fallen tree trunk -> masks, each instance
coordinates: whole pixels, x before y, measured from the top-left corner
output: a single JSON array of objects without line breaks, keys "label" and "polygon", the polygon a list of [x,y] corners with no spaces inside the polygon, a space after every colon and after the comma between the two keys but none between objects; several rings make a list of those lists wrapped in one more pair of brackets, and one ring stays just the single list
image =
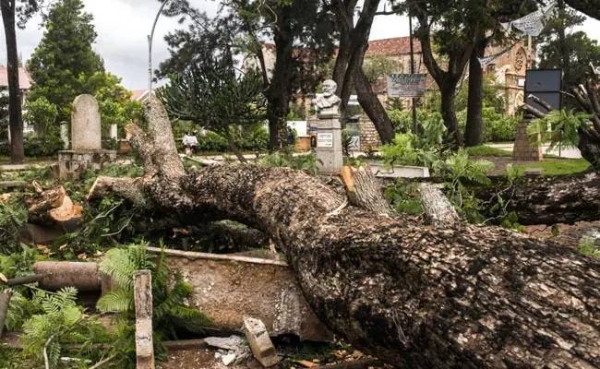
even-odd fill
[{"label": "fallen tree trunk", "polygon": [[521,178],[513,186],[501,188],[503,185],[486,189],[478,192],[477,197],[488,204],[487,209],[499,202],[498,195],[506,205],[506,211],[516,213],[520,224],[526,225],[539,224],[546,224],[550,225],[560,223],[572,224],[579,221],[592,221],[600,219],[600,175],[596,172],[590,172],[579,175],[560,178]]},{"label": "fallen tree trunk", "polygon": [[[155,139],[154,148],[144,146],[150,167],[144,177],[131,182],[127,194],[135,184],[138,198],[157,207],[175,212],[234,219],[268,234],[284,253],[298,280],[308,302],[324,323],[355,346],[396,366],[410,368],[532,368],[551,367],[592,368],[600,365],[600,263],[558,245],[494,227],[476,227],[460,223],[438,229],[408,217],[387,218],[349,206],[339,210],[345,199],[305,173],[279,168],[263,168],[249,165],[208,167],[189,175],[165,158],[166,167],[155,160],[158,151],[164,159],[166,148]],[[151,98],[146,108],[151,132],[161,132],[157,127],[168,127],[168,120],[158,101]],[[91,199],[117,188],[104,185],[115,180],[99,178],[89,195]],[[164,144],[165,132],[159,135]]]}]

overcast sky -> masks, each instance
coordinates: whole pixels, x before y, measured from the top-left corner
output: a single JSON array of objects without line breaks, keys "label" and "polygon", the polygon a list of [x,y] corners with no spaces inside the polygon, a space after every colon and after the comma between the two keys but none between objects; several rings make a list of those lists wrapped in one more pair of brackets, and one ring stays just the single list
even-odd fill
[{"label": "overcast sky", "polygon": [[[131,89],[144,89],[147,84],[147,58],[148,50],[147,37],[160,4],[155,0],[84,0],[86,11],[94,15],[94,23],[98,37],[94,47],[97,53],[104,59],[107,70],[122,78],[124,86]],[[371,39],[377,39],[402,36],[408,36],[408,23],[406,18],[394,16],[380,16],[375,19],[371,35]],[[17,37],[19,52],[26,61],[29,57],[41,39],[44,30],[40,28],[40,20],[37,16],[29,22],[26,29],[18,32]],[[154,68],[169,55],[163,37],[170,31],[181,26],[173,19],[162,17],[158,23],[154,39],[153,50]],[[215,14],[217,7],[217,2],[213,0],[189,0],[193,5],[211,14]],[[591,38],[600,40],[600,21],[587,20],[583,28]],[[0,63],[5,64],[6,58],[6,53],[3,29],[0,29]]]}]

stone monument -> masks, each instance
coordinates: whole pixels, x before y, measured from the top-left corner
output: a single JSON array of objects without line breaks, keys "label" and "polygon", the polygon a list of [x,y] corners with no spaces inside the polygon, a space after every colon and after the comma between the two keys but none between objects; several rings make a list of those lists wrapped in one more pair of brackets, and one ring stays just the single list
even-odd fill
[{"label": "stone monument", "polygon": [[63,150],[59,152],[59,177],[62,179],[76,179],[85,171],[89,169],[96,170],[100,170],[105,163],[114,161],[116,158],[116,151],[106,150],[102,150],[101,121],[98,104],[95,98],[90,95],[79,95],[74,99],[71,121],[71,150]]},{"label": "stone monument", "polygon": [[94,97],[90,95],[84,94],[76,97],[73,103],[72,117],[71,122],[71,134],[72,150],[85,150],[102,150],[101,133],[101,120],[98,103]]},{"label": "stone monument", "polygon": [[317,109],[317,120],[309,123],[309,125],[317,127],[315,152],[317,160],[317,164],[320,172],[328,174],[338,174],[343,166],[341,126],[339,110],[341,99],[335,95],[337,84],[332,80],[326,80],[323,84],[323,95],[314,100],[314,104]]}]

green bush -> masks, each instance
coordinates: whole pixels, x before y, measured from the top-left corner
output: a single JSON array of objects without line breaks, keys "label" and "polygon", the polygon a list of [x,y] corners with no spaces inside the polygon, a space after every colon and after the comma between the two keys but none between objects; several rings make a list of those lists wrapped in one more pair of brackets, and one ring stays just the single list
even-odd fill
[{"label": "green bush", "polygon": [[[512,117],[497,112],[496,108],[490,107],[484,107],[482,111],[483,129],[483,142],[503,142],[514,141],[516,137],[516,129],[519,119],[518,117]],[[463,109],[457,113],[457,117],[461,131],[465,132],[467,114],[467,110]]]},{"label": "green bush", "polygon": [[211,131],[207,131],[205,136],[198,139],[198,145],[196,150],[202,152],[225,152],[229,150],[229,147],[226,139],[220,135],[216,133]]},{"label": "green bush", "polygon": [[519,119],[517,117],[505,116],[500,115],[494,112],[493,115],[489,116],[484,115],[484,142],[501,142],[514,141],[516,138],[516,130]]},{"label": "green bush", "polygon": [[[56,155],[63,147],[63,144],[60,138],[56,136],[47,136],[43,138],[36,136],[28,136],[24,138],[24,151],[26,157],[48,157]],[[10,156],[10,145],[7,140],[0,143],[0,155],[5,156]]]},{"label": "green bush", "polygon": [[24,141],[24,147],[25,155],[29,157],[44,157],[53,156],[57,154],[59,150],[63,149],[63,143],[59,137],[52,135],[50,135],[43,138],[35,136],[31,136],[27,137]]},{"label": "green bush", "polygon": [[266,151],[268,146],[269,139],[269,135],[266,129],[261,125],[251,128],[245,128],[242,130],[241,141],[239,144],[240,148],[245,151]]}]

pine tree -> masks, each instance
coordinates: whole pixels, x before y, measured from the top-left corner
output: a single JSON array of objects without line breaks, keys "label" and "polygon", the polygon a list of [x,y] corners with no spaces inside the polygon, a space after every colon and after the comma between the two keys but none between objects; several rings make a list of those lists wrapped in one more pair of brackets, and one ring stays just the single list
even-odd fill
[{"label": "pine tree", "polygon": [[44,18],[45,32],[41,42],[35,50],[27,65],[29,72],[35,83],[30,92],[29,100],[34,100],[40,97],[44,97],[52,104],[56,105],[59,113],[57,121],[69,120],[72,102],[76,96],[82,93],[95,93],[87,82],[95,73],[104,71],[103,60],[94,51],[91,45],[95,42],[97,35],[92,24],[93,16],[83,11],[84,5],[82,0],[60,0],[53,5],[49,12]]}]

